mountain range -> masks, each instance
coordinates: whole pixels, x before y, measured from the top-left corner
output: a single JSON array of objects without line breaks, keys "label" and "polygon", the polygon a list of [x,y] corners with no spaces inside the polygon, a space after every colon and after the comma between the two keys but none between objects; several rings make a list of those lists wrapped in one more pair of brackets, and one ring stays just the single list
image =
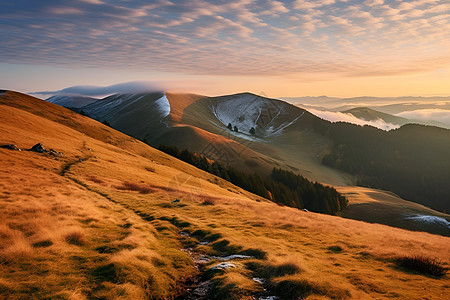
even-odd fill
[{"label": "mountain range", "polygon": [[[360,126],[341,122],[333,123],[319,118],[304,109],[283,101],[246,93],[217,97],[208,97],[199,95],[156,92],[157,93],[116,94],[74,109],[101,122],[106,122],[114,128],[157,147],[161,145],[174,146],[201,154],[222,164],[251,174],[255,173],[268,177],[274,167],[294,172],[312,180],[337,187],[359,186],[388,190],[407,200],[413,201],[444,212],[450,211],[449,164],[447,150],[450,146],[449,130],[437,127],[410,124],[409,120],[365,108],[355,108],[344,112],[366,120],[382,119],[403,126],[395,130],[385,131],[369,126]],[[402,213],[401,219],[409,218],[407,214]],[[71,99],[68,103],[73,104],[75,100]]]},{"label": "mountain range", "polygon": [[[439,220],[445,224],[447,215],[401,199],[389,192],[349,185],[338,188],[353,203],[342,213],[371,218],[364,222],[282,206],[164,153],[139,140],[83,115],[21,93],[6,91],[0,95],[0,130],[1,134],[0,167],[0,296],[7,298],[33,298],[221,299],[356,299],[413,298],[418,296],[441,300],[446,296],[449,240],[442,228],[439,235],[367,223],[380,221],[380,215],[393,221],[401,214],[409,214],[402,222],[419,231]],[[110,113],[117,118],[125,117],[127,102],[131,118],[143,113],[135,106],[147,97],[148,104],[142,105],[153,112],[151,123],[159,126],[155,129],[142,131],[129,124],[129,128],[144,138],[164,137],[163,131],[172,132],[174,128],[188,128],[202,140],[229,142],[233,136],[236,143],[253,139],[257,149],[272,148],[271,141],[287,140],[293,136],[322,137],[324,145],[328,140],[320,130],[334,130],[330,123],[280,101],[263,98],[255,99],[256,107],[267,103],[276,117],[266,123],[254,122],[255,134],[243,132],[231,134],[227,124],[216,121],[235,114],[242,116],[244,110],[222,109],[242,102],[231,96],[210,99],[194,95],[158,94],[111,97],[110,105],[121,103]],[[199,127],[182,123],[185,118],[223,131],[230,135],[213,133]],[[437,272],[411,266],[417,257],[424,263],[430,262]],[[232,126],[247,128],[246,119],[239,119]],[[204,116],[205,112],[217,119],[196,120],[194,116]],[[413,138],[418,134],[414,128],[406,128]],[[248,153],[259,154],[248,144]],[[168,116],[166,98],[171,106]],[[106,119],[114,127],[114,118]],[[238,97],[255,97],[246,93]],[[331,169],[317,164],[316,168]],[[120,115],[112,113],[122,108]]]}]

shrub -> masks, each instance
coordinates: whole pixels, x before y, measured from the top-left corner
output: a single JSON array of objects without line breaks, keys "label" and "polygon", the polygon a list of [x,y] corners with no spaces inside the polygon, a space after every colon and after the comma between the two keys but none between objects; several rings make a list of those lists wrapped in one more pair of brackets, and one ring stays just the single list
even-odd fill
[{"label": "shrub", "polygon": [[214,199],[208,198],[206,198],[202,203],[202,205],[214,205],[215,203]]},{"label": "shrub", "polygon": [[84,234],[80,231],[73,231],[65,236],[65,239],[67,243],[80,246],[85,244],[86,242],[86,240]]},{"label": "shrub", "polygon": [[396,259],[396,263],[401,267],[411,270],[416,271],[423,274],[428,274],[433,276],[440,277],[444,276],[448,272],[448,268],[444,267],[439,260],[421,256],[415,256],[413,257],[401,257]]},{"label": "shrub", "polygon": [[325,296],[332,299],[349,299],[351,296],[349,292],[345,290],[327,285],[320,285],[316,283],[306,280],[284,279],[286,280],[275,281],[270,284],[269,289],[270,290],[278,295],[283,299],[303,299],[311,295],[318,295]]}]

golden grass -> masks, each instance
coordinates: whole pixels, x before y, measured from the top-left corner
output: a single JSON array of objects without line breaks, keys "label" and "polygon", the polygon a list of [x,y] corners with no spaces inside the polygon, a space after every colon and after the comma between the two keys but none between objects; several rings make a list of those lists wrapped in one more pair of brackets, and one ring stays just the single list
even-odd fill
[{"label": "golden grass", "polygon": [[[444,299],[449,286],[448,275],[438,279],[402,270],[395,265],[395,257],[419,255],[438,259],[448,268],[450,259],[450,238],[301,211],[271,203],[157,151],[96,122],[43,103],[39,115],[0,104],[0,130],[4,142],[17,144],[21,148],[28,148],[38,142],[63,153],[65,157],[56,159],[47,155],[23,151],[19,152],[0,149],[0,257],[0,296],[9,298],[46,297],[50,298],[61,297],[80,299],[94,297],[140,299],[150,296],[169,298],[179,293],[180,283],[196,271],[187,253],[181,250],[184,246],[178,232],[202,230],[197,239],[206,241],[208,236],[217,235],[212,244],[200,246],[191,241],[196,250],[215,255],[214,242],[229,241],[218,250],[235,251],[254,249],[254,253],[267,253],[267,258],[258,260],[263,269],[285,265],[298,266],[298,272],[269,277],[274,290],[287,287],[309,299],[337,298],[376,299],[391,298],[410,299],[418,296],[430,299]],[[236,268],[216,277],[218,292],[232,291],[245,298],[262,290],[251,278],[253,272],[246,264],[254,259],[240,262]],[[125,182],[158,188],[143,194],[136,191],[116,189]],[[44,118],[47,108],[77,122],[61,125],[62,118],[54,118],[57,122]],[[71,165],[64,177],[59,174],[66,163],[90,156],[88,160]],[[85,242],[78,245],[67,243],[66,236],[74,233]],[[178,197],[183,205],[173,206],[169,203]],[[214,205],[203,205],[204,199],[214,199]],[[32,110],[34,106],[25,102],[26,110]],[[42,124],[38,131],[35,124]]]}]

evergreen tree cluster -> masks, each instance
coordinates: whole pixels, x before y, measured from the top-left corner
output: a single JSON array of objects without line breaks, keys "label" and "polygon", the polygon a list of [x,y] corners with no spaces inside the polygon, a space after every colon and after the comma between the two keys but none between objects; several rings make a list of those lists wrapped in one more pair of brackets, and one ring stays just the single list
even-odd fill
[{"label": "evergreen tree cluster", "polygon": [[313,183],[304,177],[285,170],[273,168],[270,178],[263,178],[256,174],[246,174],[232,168],[225,167],[199,154],[190,152],[186,149],[181,151],[175,146],[168,146],[160,145],[159,150],[178,158],[201,169],[226,180],[246,190],[273,201],[279,204],[301,209],[305,208],[311,211],[330,214],[335,214],[347,206],[347,199],[339,193],[333,188],[321,184],[317,182]]}]

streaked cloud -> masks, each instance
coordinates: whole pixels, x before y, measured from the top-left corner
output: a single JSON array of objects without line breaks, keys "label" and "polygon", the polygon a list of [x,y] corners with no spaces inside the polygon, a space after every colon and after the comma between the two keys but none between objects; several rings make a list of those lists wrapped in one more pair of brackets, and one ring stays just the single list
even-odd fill
[{"label": "streaked cloud", "polygon": [[18,0],[0,2],[0,62],[35,64],[53,66],[116,69],[124,69],[132,71],[153,71],[200,75],[223,75],[282,76],[294,82],[325,80],[338,77],[343,78],[416,74],[450,67],[450,38],[450,3],[445,0],[394,1],[390,0],[326,0],[322,1],[304,0],[289,1],[257,0],[206,1],[202,0],[172,1],[115,0],[107,1],[97,0],[57,1],[49,0],[35,1]]},{"label": "streaked cloud", "polygon": [[327,120],[331,122],[344,122],[351,123],[363,126],[366,125],[372,126],[386,131],[398,128],[401,126],[388,123],[381,119],[373,120],[369,121],[357,118],[351,114],[348,114],[340,112],[325,111],[313,109],[309,108],[308,110],[313,114],[323,119]]}]

